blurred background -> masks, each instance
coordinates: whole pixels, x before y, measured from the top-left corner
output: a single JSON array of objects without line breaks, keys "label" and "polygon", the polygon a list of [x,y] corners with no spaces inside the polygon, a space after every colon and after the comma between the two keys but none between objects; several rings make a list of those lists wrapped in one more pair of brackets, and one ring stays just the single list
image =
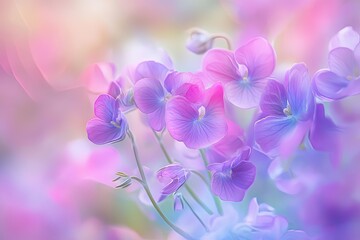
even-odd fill
[{"label": "blurred background", "polygon": [[[306,62],[312,74],[319,69],[327,67],[328,41],[343,27],[351,25],[356,31],[360,30],[360,0],[134,0],[130,1],[120,0],[30,0],[26,1],[0,0],[0,239],[164,239],[169,231],[153,210],[140,204],[136,187],[128,190],[116,190],[110,186],[117,171],[132,170],[133,166],[129,142],[97,147],[87,140],[85,125],[93,115],[93,103],[97,95],[106,91],[108,82],[101,82],[97,76],[95,63],[113,63],[116,69],[103,78],[110,81],[124,74],[125,68],[142,60],[162,58],[160,47],[170,56],[177,70],[195,71],[201,68],[202,57],[190,52],[184,47],[191,27],[199,27],[211,33],[222,33],[228,36],[234,48],[254,36],[263,36],[273,44],[277,54],[277,71],[282,71],[296,62]],[[343,158],[337,169],[322,167],[325,188],[338,189],[340,199],[333,202],[343,202],[350,198],[355,201],[356,214],[360,209],[358,203],[360,199],[359,180],[356,173],[360,168],[359,161],[360,125],[360,97],[354,96],[338,102],[326,104],[328,113],[335,119],[336,123],[345,125],[349,131],[344,131]],[[265,186],[259,179],[250,196],[255,196],[279,208],[280,212],[288,217],[291,226],[315,232],[319,230],[306,225],[306,217],[293,209],[317,208],[316,202],[310,200],[321,193],[315,192],[306,199],[296,196],[289,196],[277,190],[271,183]],[[147,147],[153,140],[144,126],[138,113],[131,113],[131,124],[135,127],[145,157],[161,155],[160,149]],[[305,158],[321,162],[321,157],[316,155]],[[225,43],[220,40],[215,43],[216,47],[226,47]],[[171,211],[171,204],[165,202],[162,207]],[[359,215],[353,216],[358,224]]]}]

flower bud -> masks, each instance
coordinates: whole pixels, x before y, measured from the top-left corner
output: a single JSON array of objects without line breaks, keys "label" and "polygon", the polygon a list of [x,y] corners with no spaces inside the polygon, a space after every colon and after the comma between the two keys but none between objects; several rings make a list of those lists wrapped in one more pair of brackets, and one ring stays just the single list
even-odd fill
[{"label": "flower bud", "polygon": [[212,48],[213,43],[213,39],[211,35],[207,32],[203,30],[199,29],[195,29],[190,32],[190,35],[188,39],[187,38],[186,48],[190,51],[196,54],[203,54],[207,51]]}]

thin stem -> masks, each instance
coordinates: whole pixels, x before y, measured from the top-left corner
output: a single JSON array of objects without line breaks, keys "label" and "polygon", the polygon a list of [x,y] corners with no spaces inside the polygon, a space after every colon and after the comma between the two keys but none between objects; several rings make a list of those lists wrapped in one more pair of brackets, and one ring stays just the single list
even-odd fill
[{"label": "thin stem", "polygon": [[195,170],[191,170],[191,172],[198,176],[208,187],[210,189],[211,189],[210,185],[204,176]]},{"label": "thin stem", "polygon": [[207,206],[204,202],[202,202],[192,189],[186,184],[184,185],[186,189],[189,193],[192,198],[206,211],[209,215],[212,215],[213,213],[213,211],[208,207]]},{"label": "thin stem", "polygon": [[[211,194],[213,198],[215,204],[218,212],[221,215],[223,215],[223,211],[221,203],[217,196],[216,196],[212,194]],[[203,149],[199,149],[200,153],[204,163],[205,167],[206,169],[208,165],[208,161],[205,153]],[[211,179],[211,176],[210,172],[206,170],[208,174],[209,179]]]},{"label": "thin stem", "polygon": [[221,39],[225,40],[228,48],[230,50],[232,49],[230,41],[226,36],[220,35],[216,35],[212,36],[213,41],[215,39]]},{"label": "thin stem", "polygon": [[152,204],[164,221],[175,231],[183,237],[187,239],[195,239],[172,223],[163,213],[154,199],[148,186],[145,174],[142,165],[141,165],[139,156],[135,141],[133,135],[129,129],[128,131],[128,135],[131,140],[134,154],[137,166],[140,173],[141,178],[143,187],[147,194]]},{"label": "thin stem", "polygon": [[185,198],[185,197],[182,196],[182,198],[191,211],[201,224],[205,229],[208,233],[209,229],[208,228],[199,216],[194,210]]},{"label": "thin stem", "polygon": [[170,165],[171,164],[174,163],[171,158],[162,142],[162,140],[160,136],[153,130],[153,132],[159,144],[164,155],[165,155],[166,159]]},{"label": "thin stem", "polygon": [[[205,203],[200,200],[200,199],[190,187],[185,183],[184,185],[186,190],[188,191],[191,196],[206,212],[211,215],[213,214],[213,211],[208,207],[207,207]],[[170,164],[174,163],[171,159],[171,158],[164,145],[163,145],[161,137],[154,131],[153,132],[154,134],[160,146],[160,147],[168,162]]]}]

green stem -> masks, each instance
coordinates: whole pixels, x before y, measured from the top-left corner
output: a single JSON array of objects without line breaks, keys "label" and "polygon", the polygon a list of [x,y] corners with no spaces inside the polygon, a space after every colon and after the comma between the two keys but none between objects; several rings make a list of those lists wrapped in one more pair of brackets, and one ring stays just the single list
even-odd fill
[{"label": "green stem", "polygon": [[[184,185],[186,190],[188,191],[191,196],[210,216],[211,214],[212,216],[213,212],[209,207],[207,207],[205,203],[200,200],[200,199],[190,187],[185,183]],[[166,158],[168,163],[170,164],[174,163],[171,159],[171,158],[164,145],[163,145],[161,137],[154,131],[153,132],[159,144],[162,151]]]},{"label": "green stem", "polygon": [[137,166],[140,173],[141,179],[143,187],[147,194],[152,204],[164,221],[175,231],[179,234],[186,239],[195,239],[172,223],[163,213],[154,199],[148,186],[145,174],[142,166],[140,160],[134,137],[130,130],[128,130],[128,135],[131,140],[134,154]]},{"label": "green stem", "polygon": [[[216,196],[212,194],[211,194],[213,198],[215,204],[218,212],[221,215],[223,215],[223,211],[221,203],[217,196]],[[208,165],[208,161],[205,153],[203,149],[199,149],[200,153],[204,163],[205,167],[206,169]],[[208,174],[209,179],[211,179],[211,176],[210,172],[206,170]]]},{"label": "green stem", "polygon": [[182,196],[182,198],[191,211],[201,224],[205,229],[208,233],[209,230],[205,224],[199,216],[193,209],[186,199],[184,199],[186,198]]}]

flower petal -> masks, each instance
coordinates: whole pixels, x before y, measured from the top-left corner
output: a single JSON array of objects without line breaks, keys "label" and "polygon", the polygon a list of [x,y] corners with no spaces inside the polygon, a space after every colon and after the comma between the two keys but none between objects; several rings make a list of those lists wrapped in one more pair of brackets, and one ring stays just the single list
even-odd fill
[{"label": "flower petal", "polygon": [[357,45],[360,41],[360,37],[358,33],[350,26],[347,26],[339,31],[331,40],[329,44],[329,51],[339,47],[344,47],[354,50]]},{"label": "flower petal", "polygon": [[205,115],[200,119],[198,109],[194,108],[197,106],[191,104],[187,99],[181,96],[173,97],[167,104],[165,117],[168,130],[172,137],[177,140],[184,142],[187,147],[192,148],[203,148],[215,143],[225,136],[227,129],[226,120],[224,116],[224,108],[222,88],[221,85],[216,85],[208,90],[208,98],[205,106]]},{"label": "flower petal", "polygon": [[228,99],[231,103],[238,107],[243,108],[251,108],[257,106],[260,100],[262,93],[263,93],[267,83],[267,79],[262,79],[255,82],[233,81],[231,81],[225,84],[225,92]]},{"label": "flower petal", "polygon": [[284,85],[274,80],[270,80],[268,83],[263,95],[262,96],[260,102],[260,107],[264,115],[269,116],[269,115],[278,116],[284,116],[284,112],[283,111],[287,106],[287,97]]},{"label": "flower petal", "polygon": [[354,78],[358,77],[359,72],[358,74],[359,67],[355,58],[354,53],[353,51],[347,48],[335,48],[329,53],[328,62],[330,70],[336,74],[343,77],[348,78]]},{"label": "flower petal", "polygon": [[328,119],[325,115],[324,105],[320,104],[317,104],[315,117],[311,128],[310,130],[309,139],[312,145],[316,150],[321,151],[335,151],[338,146],[339,136],[338,138],[339,129],[329,117]]},{"label": "flower petal", "polygon": [[164,104],[165,100],[165,96],[164,91],[160,83],[160,82],[155,79],[151,78],[144,78],[136,82],[134,90],[134,100],[137,106],[141,112],[148,114],[153,112],[159,109]]},{"label": "flower petal", "polygon": [[163,64],[153,61],[144,61],[139,64],[136,68],[134,76],[134,81],[135,83],[140,80],[144,78],[148,78],[155,79],[162,83],[163,83],[169,70]]},{"label": "flower petal", "polygon": [[165,128],[166,125],[165,120],[165,101],[158,109],[151,113],[147,114],[147,118],[150,126],[153,130],[158,131],[160,131]]},{"label": "flower petal", "polygon": [[94,118],[89,121],[88,122],[86,128],[89,140],[98,145],[109,143],[117,141],[120,141],[124,139],[126,134],[126,128],[119,128],[114,126],[113,124],[105,122],[103,120],[96,118]]},{"label": "flower petal", "polygon": [[203,69],[207,74],[214,82],[218,81],[225,82],[236,80],[240,77],[237,71],[237,66],[236,62],[234,58],[234,54],[228,51],[218,49],[214,49],[207,52],[204,58],[203,63]]},{"label": "flower petal", "polygon": [[111,96],[106,94],[101,94],[96,100],[94,104],[94,112],[96,116],[104,121],[109,123],[110,122],[116,118],[118,113],[118,104],[117,104],[115,99]]},{"label": "flower petal", "polygon": [[318,97],[325,100],[338,100],[343,98],[347,96],[347,92],[345,91],[348,86],[350,82],[346,79],[330,71],[326,70],[319,70],[314,76],[313,84],[312,86],[313,90],[317,96]]},{"label": "flower petal", "polygon": [[244,64],[248,68],[250,81],[252,81],[260,79],[265,78],[271,75],[274,69],[275,65],[275,54],[273,49],[269,42],[262,38],[254,38],[244,45],[239,48],[235,51],[235,58],[238,64]]},{"label": "flower petal", "polygon": [[307,68],[305,64],[301,63],[302,64],[296,64],[286,73],[285,82],[287,87],[288,99],[289,104],[291,108],[292,115],[299,119],[304,120],[308,120],[306,119],[312,118],[314,109],[314,98],[311,89],[311,81],[309,73]]},{"label": "flower petal", "polygon": [[216,172],[218,173],[213,174],[211,185],[211,188],[214,194],[220,197],[222,200],[227,201],[240,201],[244,198],[245,192],[245,190],[239,188],[234,185],[231,178],[230,177],[225,175],[221,172]]},{"label": "flower petal", "polygon": [[243,189],[247,189],[251,186],[255,179],[256,170],[255,166],[251,163],[246,161],[240,161],[242,162],[236,164],[236,166],[232,167],[232,171],[231,178],[234,184],[238,187]]},{"label": "flower petal", "polygon": [[266,152],[269,152],[280,147],[281,142],[285,135],[286,135],[296,126],[296,122],[294,118],[288,117],[282,117],[268,116],[256,122],[254,128],[255,141],[259,144],[262,150]]}]

